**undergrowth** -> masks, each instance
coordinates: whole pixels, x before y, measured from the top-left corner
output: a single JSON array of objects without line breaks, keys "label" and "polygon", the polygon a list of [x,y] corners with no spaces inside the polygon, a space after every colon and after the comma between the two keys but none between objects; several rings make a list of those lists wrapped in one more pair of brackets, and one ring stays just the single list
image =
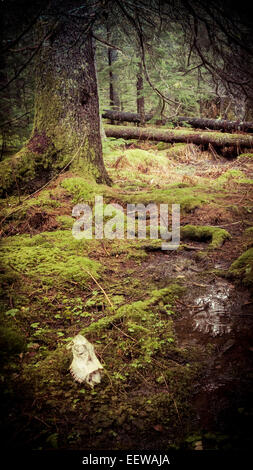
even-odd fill
[{"label": "undergrowth", "polygon": [[[34,449],[71,448],[115,449],[134,448],[137,436],[144,449],[180,448],[188,435],[198,430],[191,399],[194,387],[199,381],[210,356],[209,348],[195,344],[180,344],[175,329],[179,305],[189,311],[180,298],[191,285],[191,276],[185,276],[184,266],[176,263],[178,252],[161,252],[161,240],[125,240],[74,239],[71,230],[75,219],[71,214],[73,206],[78,203],[87,203],[94,210],[95,195],[104,196],[104,203],[120,203],[123,207],[125,220],[127,203],[155,203],[180,204],[182,218],[181,239],[193,241],[191,245],[181,243],[179,251],[191,249],[187,267],[193,259],[200,264],[200,272],[214,256],[220,256],[222,245],[229,250],[237,233],[229,228],[214,226],[207,220],[204,225],[195,215],[221,207],[223,214],[235,217],[239,227],[242,219],[240,209],[243,204],[245,218],[250,217],[249,187],[252,182],[248,168],[249,156],[241,156],[237,163],[220,164],[219,156],[214,159],[211,152],[201,152],[197,147],[184,144],[142,143],[109,139],[104,145],[105,163],[114,182],[112,187],[97,184],[79,172],[64,174],[49,187],[30,198],[17,194],[1,201],[3,212],[0,279],[3,285],[0,306],[0,342],[5,352],[2,361],[3,368],[1,385],[5,386],[5,400],[19,399],[20,405],[12,405],[12,411],[18,430],[25,428],[20,438],[20,445],[29,447],[29,438]],[[103,382],[92,390],[88,386],[74,382],[69,371],[71,352],[65,347],[78,332],[85,335],[93,344],[104,369]],[[232,252],[229,275],[248,286],[252,286],[252,249],[250,244],[251,228],[246,229],[242,245],[248,243],[245,251],[235,260],[237,254]],[[49,226],[32,226],[32,215],[42,212],[56,223]],[[198,249],[198,242],[208,243],[205,257],[195,255],[194,248]],[[23,426],[28,414],[35,417],[31,422],[31,429]],[[109,222],[119,209],[112,207],[112,213],[105,216],[104,221]],[[161,276],[156,278],[153,267],[160,263]],[[168,265],[175,263],[175,271],[168,271]],[[7,412],[5,419],[8,427],[9,416]],[[196,283],[202,289],[205,285]]]}]

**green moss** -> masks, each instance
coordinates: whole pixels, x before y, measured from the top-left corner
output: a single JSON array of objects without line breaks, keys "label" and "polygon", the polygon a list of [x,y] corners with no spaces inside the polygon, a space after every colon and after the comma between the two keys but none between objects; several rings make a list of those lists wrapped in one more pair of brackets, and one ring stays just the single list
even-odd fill
[{"label": "green moss", "polygon": [[[27,183],[31,184],[32,181],[36,178],[40,178],[40,174],[46,170],[50,173],[50,169],[55,168],[61,168],[61,163],[54,159],[55,150],[51,144],[50,144],[46,150],[38,153],[33,151],[27,146],[23,147],[18,153],[11,157],[7,158],[2,162],[0,162],[0,183],[1,191],[0,195],[4,195],[9,192],[13,191],[20,192],[20,190],[26,187]],[[59,165],[57,165],[57,161]]]},{"label": "green moss", "polygon": [[131,171],[133,180],[135,177],[139,183],[140,175],[151,175],[154,179],[156,172],[162,172],[166,173],[168,171],[168,167],[169,161],[166,155],[160,154],[155,151],[150,151],[144,150],[137,148],[132,149],[127,149],[121,150],[117,149],[109,153],[105,158],[105,162],[110,169],[111,167],[111,171],[120,172],[121,177],[125,175],[125,171],[127,176],[127,172]]},{"label": "green moss", "polygon": [[253,248],[251,248],[246,251],[239,257],[233,262],[229,270],[229,273],[237,278],[241,279],[243,284],[250,287],[253,287]]},{"label": "green moss", "polygon": [[247,177],[243,178],[240,180],[239,181],[240,184],[246,184],[253,185],[253,179],[249,178],[245,178]]},{"label": "green moss", "polygon": [[13,177],[12,160],[13,162],[12,157],[8,157],[0,163],[0,196],[4,195],[7,189],[11,187],[14,182]]},{"label": "green moss", "polygon": [[160,151],[166,150],[170,148],[171,146],[171,144],[170,143],[162,142],[158,142],[156,146],[157,150]]},{"label": "green moss", "polygon": [[[21,134],[17,134],[5,135],[4,140],[4,144],[5,152],[9,153],[11,152],[12,153],[19,150],[25,145],[27,138],[28,137],[24,136],[22,130],[19,129],[20,133]],[[2,148],[3,142],[3,135],[1,135],[0,138],[0,145]],[[26,128],[25,133],[27,133],[27,129]]]},{"label": "green moss", "polygon": [[74,219],[70,216],[64,215],[60,216],[57,216],[56,219],[60,226],[60,228],[65,229],[71,229],[73,226]]},{"label": "green moss", "polygon": [[148,151],[140,149],[130,149],[125,151],[125,155],[129,163],[138,168],[139,165],[143,165],[148,168],[152,168],[162,166],[162,165],[167,166],[168,164],[168,159],[162,155],[156,154],[153,152]]},{"label": "green moss", "polygon": [[171,157],[176,158],[181,156],[185,154],[187,149],[188,145],[183,143],[174,143],[166,152],[169,157]]},{"label": "green moss", "polygon": [[9,355],[13,355],[18,354],[26,350],[26,342],[25,337],[17,327],[12,326],[0,325],[0,346],[1,352],[7,359]]},{"label": "green moss", "polygon": [[138,251],[134,250],[130,250],[128,254],[127,253],[127,258],[129,259],[142,260],[146,258],[147,258],[147,253],[143,250],[139,249]]},{"label": "green moss", "polygon": [[45,208],[53,208],[62,206],[60,201],[56,199],[57,195],[59,198],[63,195],[57,190],[55,189],[53,190],[45,190],[41,191],[39,195],[36,195],[36,197],[31,197],[33,198],[29,199],[24,203],[26,207],[31,207],[31,206],[35,207],[37,206]]},{"label": "green moss", "polygon": [[[44,383],[45,384],[51,383],[51,388],[53,384],[58,382],[62,379],[62,375],[66,373],[69,368],[71,361],[71,352],[64,347],[59,347],[55,350],[47,353],[47,357],[39,361],[33,371],[31,371],[31,367],[27,367],[27,373],[32,375],[35,380],[35,386],[43,387]],[[26,380],[29,378],[27,376]]]},{"label": "green moss", "polygon": [[89,277],[88,271],[97,276],[102,267],[99,263],[82,255],[85,245],[85,241],[78,241],[74,239],[71,232],[67,231],[56,231],[54,232],[45,232],[30,238],[28,235],[16,236],[4,240],[1,247],[3,265],[7,268],[10,267],[15,271],[30,278],[34,281],[38,281],[45,285],[59,285],[71,281],[77,282],[84,285]]},{"label": "green moss", "polygon": [[[172,284],[162,290],[155,290],[151,292],[151,297],[144,301],[138,301],[120,306],[115,312],[97,321],[92,323],[82,331],[82,334],[87,335],[96,333],[101,335],[101,331],[121,324],[128,335],[138,341],[138,346],[136,343],[136,356],[132,367],[143,367],[145,363],[150,361],[151,356],[166,347],[170,343],[174,343],[174,335],[171,321],[167,317],[173,313],[173,309],[174,299],[183,292],[183,288],[177,284]],[[166,318],[161,318],[160,309],[166,314]]]},{"label": "green moss", "polygon": [[[1,189],[0,196],[14,191],[19,193],[21,189],[26,189],[27,185],[31,186],[32,183],[40,180],[41,174],[44,174],[46,170],[48,174],[48,180],[68,164],[71,160],[71,156],[75,156],[76,150],[80,144],[78,137],[69,132],[67,142],[64,134],[63,136],[60,130],[58,134],[54,128],[54,132],[53,136],[44,132],[38,134],[35,128],[34,133],[25,147],[12,157],[6,159],[0,163],[0,185]],[[104,179],[100,168],[95,164],[96,157],[96,153],[87,138],[84,142],[78,154],[69,167],[73,171],[79,174],[82,173],[92,180],[97,180]]]},{"label": "green moss", "polygon": [[122,195],[122,199],[129,203],[141,203],[145,204],[154,203],[166,203],[170,206],[172,204],[180,204],[180,210],[186,212],[190,212],[197,208],[202,206],[205,203],[213,199],[213,195],[205,193],[203,188],[198,186],[192,187],[179,187],[176,185],[172,185],[167,189],[155,189],[151,191],[143,191],[126,196]]},{"label": "green moss", "polygon": [[81,331],[82,334],[87,335],[94,333],[98,334],[98,336],[101,331],[105,330],[110,327],[115,323],[116,323],[123,318],[124,314],[120,309],[115,313],[111,314],[98,320],[93,322],[87,327],[82,330]]},{"label": "green moss", "polygon": [[[175,298],[182,293],[182,287],[177,284],[170,284],[162,289],[155,289],[149,285],[146,291],[141,281],[141,290],[134,289],[134,281],[130,275],[125,279],[132,285],[132,290],[127,286],[127,295],[111,295],[121,291],[116,287],[107,284],[106,278],[100,281],[115,307],[109,307],[107,301],[97,312],[95,304],[87,306],[91,298],[84,295],[80,301],[85,310],[89,310],[89,316],[83,316],[78,324],[78,316],[72,317],[71,325],[66,331],[66,336],[57,338],[57,328],[54,327],[54,341],[49,343],[41,336],[35,336],[37,342],[44,346],[36,350],[35,355],[29,355],[22,368],[22,380],[32,391],[33,396],[48,409],[59,409],[63,413],[67,410],[78,413],[82,409],[81,403],[85,403],[85,414],[89,416],[88,424],[82,424],[83,442],[89,443],[88,438],[92,436],[93,448],[99,448],[99,436],[104,444],[108,437],[111,448],[121,445],[118,440],[113,441],[112,437],[127,433],[131,440],[138,429],[138,435],[148,436],[155,422],[161,424],[166,431],[164,439],[167,443],[167,432],[173,442],[181,439],[178,434],[181,424],[178,419],[178,412],[182,421],[189,419],[189,409],[188,398],[191,385],[196,374],[195,366],[186,366],[182,351],[178,347],[173,325],[174,308]],[[77,384],[70,375],[69,369],[72,357],[71,351],[67,350],[64,341],[81,332],[95,346],[95,350],[104,368],[102,382],[92,390],[85,384]],[[76,298],[72,298],[73,303],[66,303],[63,294],[58,290],[57,304],[61,304],[61,326],[64,319],[64,306],[74,306]],[[57,245],[63,250],[69,240],[63,232],[57,231]],[[53,310],[55,291],[47,303],[51,322]],[[30,243],[35,247],[44,245],[43,238],[32,237]],[[67,447],[63,442],[64,437],[59,434],[59,445]],[[51,236],[56,242],[53,233],[47,233],[48,244]],[[70,253],[74,252],[74,246],[69,243]],[[93,298],[103,295],[94,291]],[[28,238],[23,238],[26,244],[29,250]],[[45,305],[40,307],[45,317]],[[66,296],[70,285],[66,283]],[[37,316],[30,321],[39,321]],[[39,326],[43,325],[43,315]],[[133,301],[132,297],[142,299]],[[76,244],[75,250],[80,250]]]},{"label": "green moss", "polygon": [[253,184],[253,180],[251,179],[246,178],[244,173],[240,170],[230,169],[217,178],[215,184],[216,186],[221,187],[225,184],[227,183],[246,184]]},{"label": "green moss", "polygon": [[[58,187],[51,190],[44,190],[39,193],[28,199],[21,197],[19,202],[19,198],[15,196],[9,197],[11,198],[1,200],[1,211],[3,218],[6,218],[4,222],[3,228],[8,228],[8,223],[13,228],[13,221],[24,222],[37,213],[39,217],[41,212],[43,218],[50,214],[55,212],[55,208],[61,206],[60,200],[64,193],[64,189]],[[33,223],[30,221],[31,227]],[[14,225],[17,227],[17,224]],[[72,224],[73,226],[73,219]]]},{"label": "green moss", "polygon": [[232,237],[225,229],[208,226],[199,226],[187,225],[182,227],[181,228],[181,235],[182,239],[186,239],[200,241],[206,241],[211,240],[208,248],[213,249],[219,248],[223,244],[226,239],[230,239]]},{"label": "green moss", "polygon": [[66,178],[62,181],[61,186],[69,192],[73,197],[73,203],[82,202],[94,202],[95,195],[100,195],[107,194],[109,190],[107,186],[98,184],[93,180],[88,180],[79,176],[71,178]]},{"label": "green moss", "polygon": [[251,236],[249,235],[253,235],[253,226],[248,228],[247,228],[244,233],[246,233],[244,234]]},{"label": "green moss", "polygon": [[174,284],[170,284],[170,286],[162,289],[156,290],[151,291],[152,296],[150,300],[150,303],[155,305],[162,302],[163,305],[169,303],[173,303],[175,297],[177,297],[185,291],[185,288],[176,283]]},{"label": "green moss", "polygon": [[[106,341],[110,341],[110,336],[114,336],[114,332],[122,332],[129,343],[128,347],[133,348],[132,359],[132,363],[129,364],[130,370],[137,368],[142,368],[149,362],[151,357],[159,352],[166,354],[166,351],[174,341],[174,335],[172,322],[168,317],[173,311],[174,298],[181,294],[183,289],[178,284],[172,284],[166,288],[152,291],[150,297],[146,300],[142,300],[119,306],[121,307],[108,308],[104,317],[100,318],[96,321],[91,317],[90,325],[80,330],[80,333],[92,340],[94,342],[97,338],[99,343]],[[62,346],[50,353],[37,367],[41,378],[46,372],[46,376],[42,379],[47,381],[49,376],[52,378],[57,372],[57,376],[63,372],[65,372],[69,365],[69,361],[65,357],[65,348]],[[121,343],[121,339],[119,335],[118,339],[114,338],[114,343],[113,350],[117,347],[115,341],[119,342],[118,347],[125,349],[126,344]],[[114,362],[118,358],[114,357]],[[58,362],[61,366],[57,366]]]}]

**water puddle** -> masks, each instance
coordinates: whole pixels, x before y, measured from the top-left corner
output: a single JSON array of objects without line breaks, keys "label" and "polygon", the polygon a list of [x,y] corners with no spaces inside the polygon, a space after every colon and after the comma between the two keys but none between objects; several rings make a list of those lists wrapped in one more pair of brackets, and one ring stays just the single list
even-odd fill
[{"label": "water puddle", "polygon": [[[182,300],[182,306],[178,306],[178,310],[180,314],[175,324],[180,343],[190,344],[207,341],[209,337],[217,338],[236,333],[248,327],[253,318],[244,307],[245,302],[249,299],[249,294],[244,290],[240,291],[235,285],[226,279],[217,277],[212,274],[203,275],[201,272],[203,268],[193,258],[191,253],[175,254],[166,255],[156,253],[154,260],[142,263],[142,271],[145,271],[145,275],[151,275],[153,281],[163,281],[165,287],[167,282],[170,283],[172,279],[186,286],[187,290],[186,295]],[[215,269],[219,266],[215,264]],[[224,269],[222,260],[221,264]]]},{"label": "water puddle", "polygon": [[239,289],[226,279],[212,278],[208,275],[200,281],[198,276],[192,272],[190,278],[186,278],[188,288],[186,296],[182,298],[182,303],[179,307],[180,314],[176,322],[176,329],[180,343],[187,344],[195,344],[199,343],[204,344],[212,338],[224,338],[225,341],[232,336],[240,334],[248,328],[252,324],[253,316],[249,311],[247,304],[249,297],[248,292]]},{"label": "water puddle", "polygon": [[233,288],[226,283],[220,283],[217,285],[211,286],[206,293],[195,298],[194,303],[195,308],[190,311],[192,317],[193,329],[203,333],[207,333],[214,337],[230,333],[233,327],[234,317],[230,315],[233,308],[234,300],[232,301]]},{"label": "water puddle", "polygon": [[227,279],[217,275],[212,268],[226,270],[229,262],[223,257],[210,266],[206,260],[199,261],[190,250],[186,252],[158,253],[152,254],[147,262],[142,263],[141,268],[146,278],[158,283],[159,288],[168,286],[172,281],[177,282],[186,288],[185,293],[176,300],[175,305],[177,312],[174,319],[174,325],[178,347],[184,351],[193,351],[198,356],[199,364],[204,366],[197,380],[193,385],[192,405],[195,411],[195,419],[197,429],[214,432],[226,431],[229,435],[231,425],[241,419],[238,409],[248,409],[248,398],[251,406],[251,395],[253,384],[252,366],[253,354],[253,306],[249,291]]},{"label": "water puddle", "polygon": [[196,417],[199,427],[205,429],[217,429],[225,427],[229,434],[230,424],[230,413],[237,413],[237,409],[248,406],[248,390],[252,390],[252,376],[253,340],[252,335],[253,315],[249,292],[233,284],[226,279],[208,276],[202,277],[200,285],[199,277],[192,274],[190,287],[180,306],[180,314],[175,326],[180,347],[196,346],[199,350],[199,354],[205,353],[207,345],[212,347],[210,354],[207,358],[201,379],[196,385],[194,393],[193,403],[196,413]]}]

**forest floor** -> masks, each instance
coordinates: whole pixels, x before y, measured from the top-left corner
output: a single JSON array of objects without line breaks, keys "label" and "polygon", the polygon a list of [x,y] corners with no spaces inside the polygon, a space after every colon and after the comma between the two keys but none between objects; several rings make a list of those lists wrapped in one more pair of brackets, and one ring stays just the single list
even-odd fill
[{"label": "forest floor", "polygon": [[[253,154],[245,154],[227,161],[212,149],[204,152],[194,145],[154,143],[108,139],[104,145],[104,161],[113,182],[111,187],[97,184],[71,172],[66,172],[32,197],[12,196],[1,201],[3,219],[1,229],[2,286],[0,341],[3,352],[1,363],[1,404],[3,447],[19,449],[141,449],[145,450],[192,449],[250,449],[252,444],[253,326],[252,292],[253,282],[253,208],[252,202]],[[161,250],[161,240],[123,240],[75,239],[71,231],[74,219],[71,215],[74,205],[80,202],[94,204],[95,195],[104,195],[104,204],[119,203],[125,210],[127,203],[154,203],[181,204],[181,244],[176,250]],[[65,347],[77,333],[83,333],[95,347],[96,353],[104,368],[103,381],[92,389],[88,385],[76,383],[69,372],[71,352]]]}]

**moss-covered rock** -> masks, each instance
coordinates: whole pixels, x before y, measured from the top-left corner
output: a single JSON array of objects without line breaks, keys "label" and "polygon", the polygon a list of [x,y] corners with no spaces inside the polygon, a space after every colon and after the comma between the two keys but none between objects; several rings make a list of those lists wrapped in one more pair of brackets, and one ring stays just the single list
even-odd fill
[{"label": "moss-covered rock", "polygon": [[246,251],[233,262],[229,270],[229,274],[241,280],[243,284],[252,288],[253,286],[253,248],[251,248]]},{"label": "moss-covered rock", "polygon": [[230,239],[231,235],[227,231],[223,229],[210,226],[202,226],[186,225],[181,228],[181,235],[182,239],[186,239],[196,241],[203,241],[205,242],[211,240],[209,244],[209,249],[215,249],[221,247],[226,239]]},{"label": "moss-covered rock", "polygon": [[193,187],[188,187],[184,184],[182,188],[180,183],[179,185],[172,185],[166,189],[154,189],[150,191],[146,191],[146,190],[126,196],[122,195],[122,199],[130,203],[141,203],[145,204],[154,203],[167,203],[169,206],[173,204],[180,204],[181,211],[186,212],[190,212],[197,208],[202,206],[206,202],[212,199],[212,194],[207,194],[204,189],[197,186]]}]

